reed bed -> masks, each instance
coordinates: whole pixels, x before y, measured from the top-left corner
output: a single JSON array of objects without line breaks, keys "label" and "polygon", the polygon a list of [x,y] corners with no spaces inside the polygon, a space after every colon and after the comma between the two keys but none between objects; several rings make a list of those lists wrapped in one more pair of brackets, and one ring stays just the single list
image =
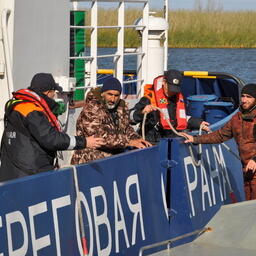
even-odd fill
[{"label": "reed bed", "polygon": [[[256,48],[256,12],[245,11],[235,12],[213,11],[196,11],[180,10],[178,11],[171,11],[169,14],[170,19],[169,40],[169,47],[180,48]],[[101,47],[116,47],[117,29],[99,29],[98,45]],[[99,25],[117,25],[117,14],[116,10],[101,9],[99,13]],[[132,29],[125,29],[125,47],[135,47],[139,45],[139,40],[138,33]],[[128,9],[126,12],[126,17],[125,24],[133,24],[137,18],[142,16],[142,13],[136,9]],[[88,12],[86,24],[89,24],[90,16],[90,12]],[[89,34],[87,30],[87,42],[89,42]],[[162,13],[156,12],[156,16]]]}]

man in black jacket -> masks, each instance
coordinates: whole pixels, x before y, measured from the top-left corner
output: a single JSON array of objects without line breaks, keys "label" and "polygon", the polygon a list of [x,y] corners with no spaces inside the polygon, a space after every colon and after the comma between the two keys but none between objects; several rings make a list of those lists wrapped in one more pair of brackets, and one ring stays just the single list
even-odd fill
[{"label": "man in black jacket", "polygon": [[[177,70],[170,70],[164,73],[164,76],[160,76],[155,79],[153,85],[146,85],[144,95],[131,111],[130,114],[131,121],[134,123],[142,123],[144,114],[148,113],[145,125],[145,139],[151,143],[155,143],[159,142],[160,138],[167,137],[173,137],[175,135],[170,128],[163,114],[158,111],[160,109],[165,113],[173,127],[179,131],[187,129],[199,129],[201,124],[203,130],[209,131],[208,123],[199,118],[192,117],[188,118],[186,115],[185,103],[181,92],[182,78],[183,78],[181,72]],[[140,134],[141,132],[141,126],[140,128]]]},{"label": "man in black jacket", "polygon": [[53,100],[56,90],[60,91],[63,89],[57,84],[56,84],[52,75],[47,73],[39,73],[34,76],[28,89],[22,89],[13,93],[13,98],[6,103],[5,112],[5,127],[2,138],[1,145],[1,150],[0,181],[4,181],[20,177],[34,174],[55,169],[54,162],[57,150],[80,149],[87,147],[95,148],[102,145],[102,139],[93,137],[93,136],[85,138],[81,136],[70,136],[60,130],[61,128],[56,116],[53,113],[59,105]]}]

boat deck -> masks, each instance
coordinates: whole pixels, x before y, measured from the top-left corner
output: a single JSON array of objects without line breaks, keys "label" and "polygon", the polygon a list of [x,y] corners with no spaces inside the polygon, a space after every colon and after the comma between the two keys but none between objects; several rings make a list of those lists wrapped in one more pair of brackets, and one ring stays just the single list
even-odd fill
[{"label": "boat deck", "polygon": [[153,256],[184,256],[182,255],[199,256],[203,255],[212,256],[222,256],[226,255],[241,256],[239,255],[248,256],[252,256],[256,255],[256,244],[255,240],[256,228],[256,200],[223,206],[213,219],[207,224],[207,227],[211,227],[212,231],[204,233],[194,241],[191,243],[183,245],[156,253],[150,255]]}]

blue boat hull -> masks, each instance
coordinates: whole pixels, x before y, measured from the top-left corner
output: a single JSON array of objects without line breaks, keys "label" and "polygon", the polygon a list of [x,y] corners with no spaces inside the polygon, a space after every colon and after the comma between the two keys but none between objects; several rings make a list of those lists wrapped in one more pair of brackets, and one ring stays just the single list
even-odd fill
[{"label": "blue boat hull", "polygon": [[[227,184],[228,178],[238,201],[244,200],[243,184],[240,161],[219,145],[212,146],[208,145],[203,146],[202,166],[198,167],[194,166],[187,147],[180,138],[174,139],[163,139],[159,145],[142,150],[131,151],[120,155],[82,165],[76,167],[77,172],[85,233],[89,255],[138,255],[139,249],[143,246],[175,237],[203,227],[213,217],[223,204],[230,203],[229,190]],[[1,204],[0,213],[0,254],[9,255],[82,255],[81,236],[79,230],[78,206],[76,202],[77,198],[74,180],[74,171],[73,167],[19,179],[1,184],[0,189],[0,200]],[[182,240],[177,244],[190,242],[193,238]],[[231,147],[235,148],[234,142],[230,141]]]}]

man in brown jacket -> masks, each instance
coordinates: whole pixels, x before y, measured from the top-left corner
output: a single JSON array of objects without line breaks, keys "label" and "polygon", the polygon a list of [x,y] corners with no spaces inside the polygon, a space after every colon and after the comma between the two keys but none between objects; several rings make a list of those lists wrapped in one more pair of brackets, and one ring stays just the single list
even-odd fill
[{"label": "man in brown jacket", "polygon": [[121,83],[115,78],[110,78],[104,82],[102,87],[92,89],[88,94],[82,111],[77,121],[77,133],[86,137],[94,135],[96,137],[100,137],[104,139],[104,145],[97,149],[93,148],[80,150],[75,151],[71,160],[71,164],[79,164],[106,157],[123,152],[125,148],[129,146],[137,148],[144,148],[152,145],[141,138],[129,124],[129,112],[126,104],[124,100],[120,99],[122,88]]},{"label": "man in brown jacket", "polygon": [[246,195],[246,200],[256,199],[256,135],[256,84],[246,84],[242,89],[241,94],[241,98],[240,111],[234,115],[230,121],[226,123],[223,127],[216,131],[212,133],[194,137],[190,135],[183,133],[187,138],[184,143],[190,143],[188,142],[199,144],[199,143],[206,144],[212,144],[221,143],[232,138],[236,140],[243,168],[244,180],[244,187]]}]

